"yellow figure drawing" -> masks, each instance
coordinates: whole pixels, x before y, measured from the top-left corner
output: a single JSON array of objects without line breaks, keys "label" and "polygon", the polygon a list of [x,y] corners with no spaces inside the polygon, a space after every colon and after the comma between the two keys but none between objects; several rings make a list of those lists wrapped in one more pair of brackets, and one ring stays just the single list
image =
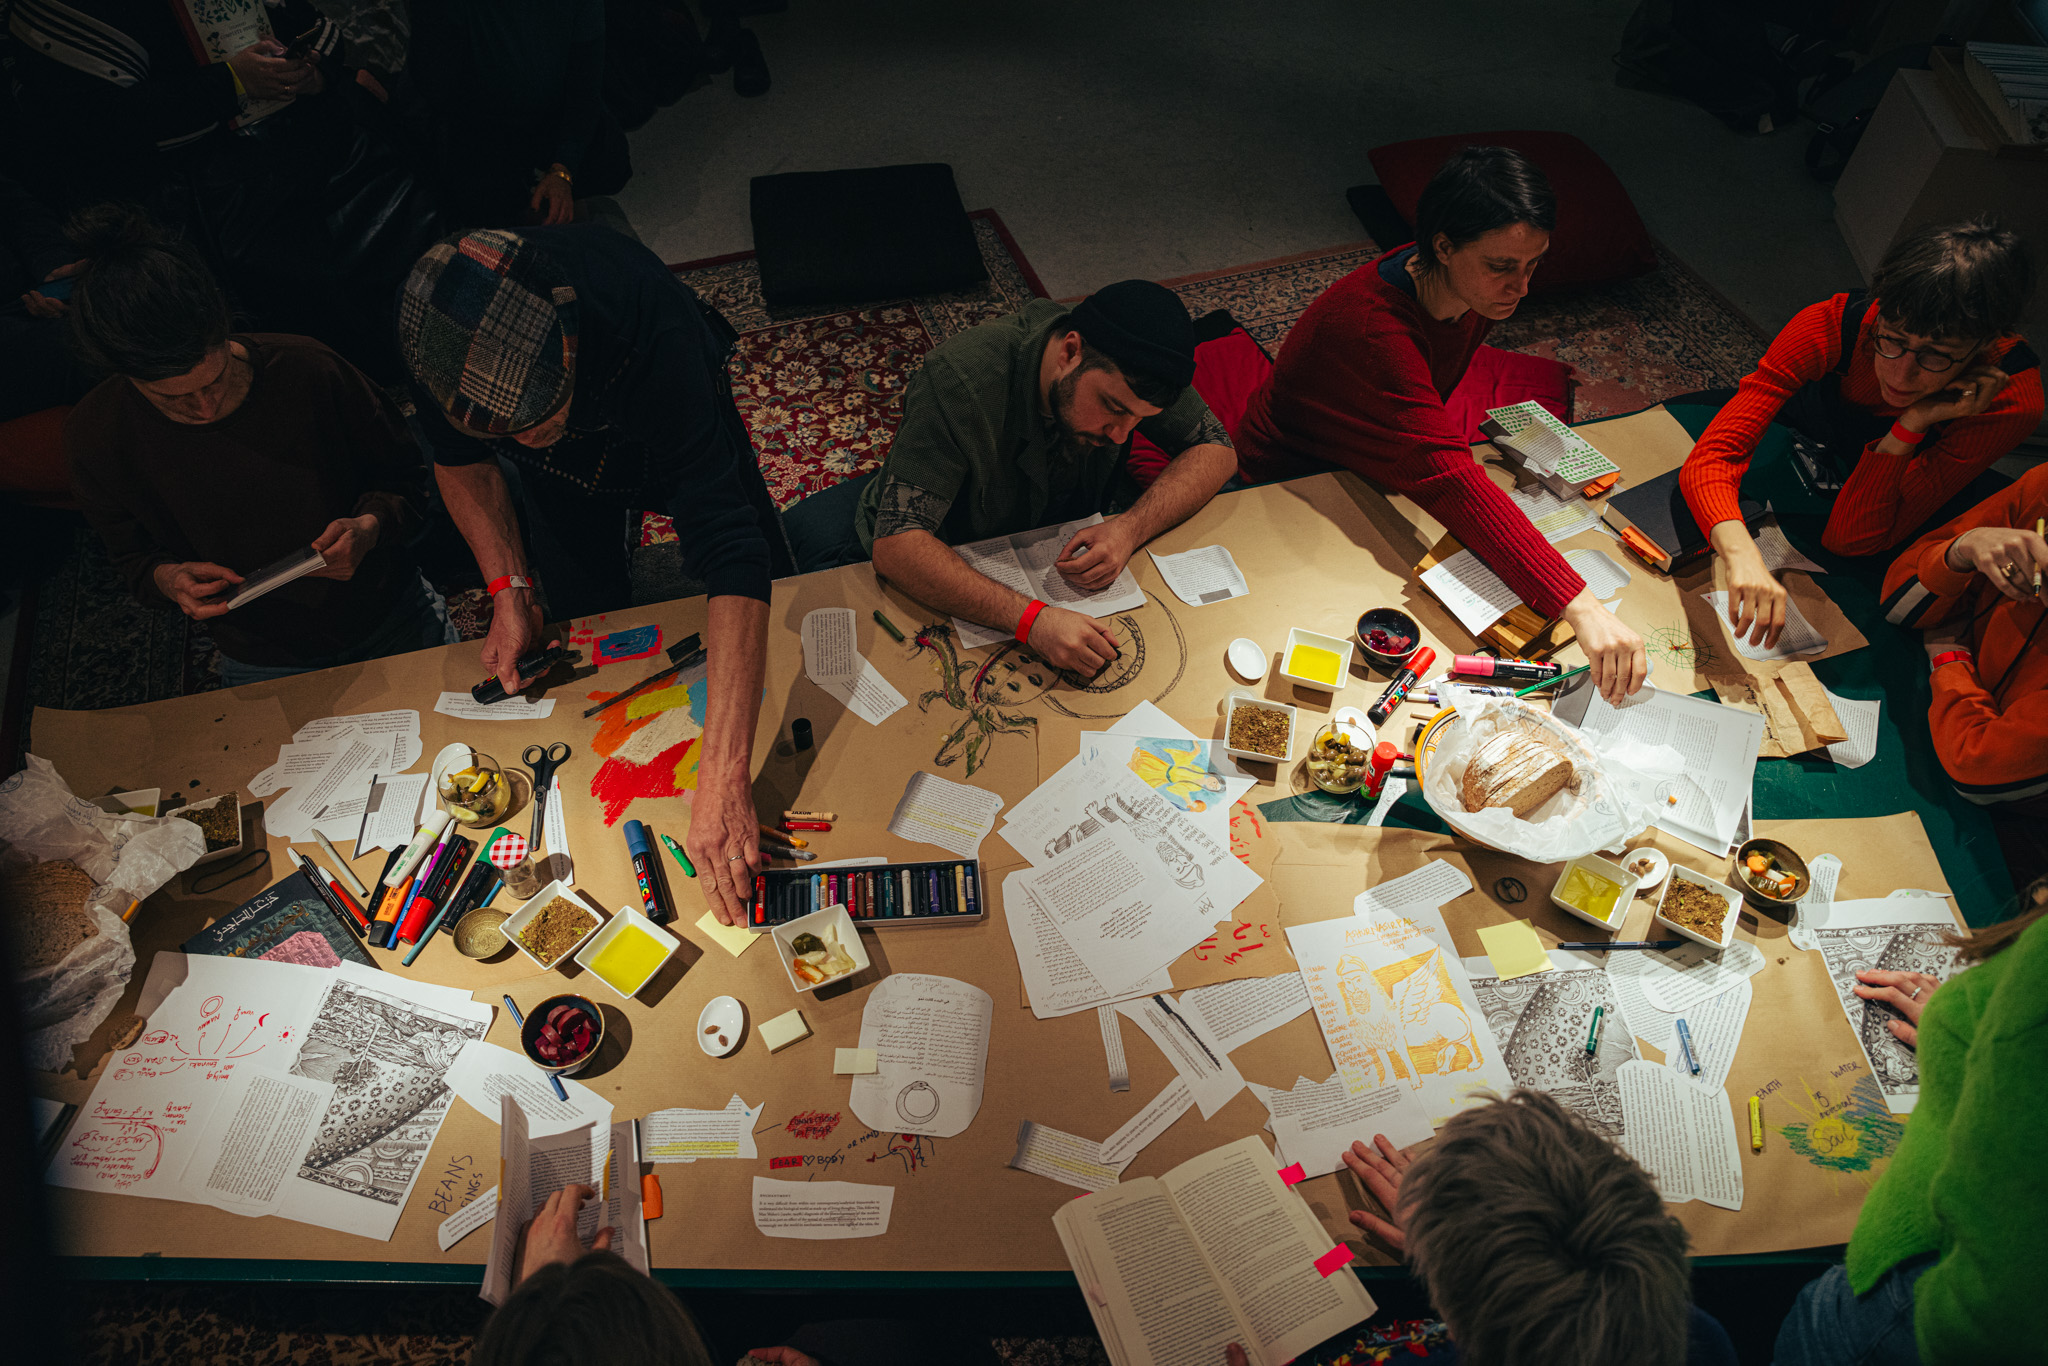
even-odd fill
[{"label": "yellow figure drawing", "polygon": [[1138,740],[1127,766],[1150,787],[1184,811],[1197,814],[1208,808],[1200,793],[1221,793],[1225,785],[1223,777],[1209,766],[1206,742],[1150,738]]},{"label": "yellow figure drawing", "polygon": [[1442,1075],[1479,1069],[1483,1061],[1473,1027],[1445,963],[1441,949],[1433,949],[1372,972],[1373,978],[1392,1000],[1405,1035],[1407,1055],[1419,1075]]},{"label": "yellow figure drawing", "polygon": [[1343,955],[1336,963],[1336,977],[1352,1034],[1362,1047],[1366,1063],[1376,1075],[1372,1084],[1377,1088],[1398,1080],[1415,1084],[1417,1080],[1403,1058],[1397,1021],[1384,992],[1375,981],[1369,965],[1354,955]]}]

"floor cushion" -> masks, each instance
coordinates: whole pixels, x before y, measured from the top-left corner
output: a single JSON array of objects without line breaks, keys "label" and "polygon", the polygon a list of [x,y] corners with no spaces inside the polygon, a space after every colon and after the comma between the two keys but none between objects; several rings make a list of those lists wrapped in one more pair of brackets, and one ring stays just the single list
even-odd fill
[{"label": "floor cushion", "polygon": [[1571,422],[1570,366],[1555,360],[1482,345],[1444,407],[1463,432],[1468,445],[1488,439],[1478,430],[1487,410],[1533,400],[1562,421]]},{"label": "floor cushion", "polygon": [[[1196,367],[1193,386],[1226,429],[1234,431],[1240,423],[1250,398],[1272,370],[1272,362],[1258,343],[1225,310],[1216,310],[1195,321]],[[1127,471],[1140,487],[1149,487],[1170,460],[1165,451],[1140,433],[1133,436],[1126,462]]]},{"label": "floor cushion", "polygon": [[987,270],[948,164],[929,163],[852,170],[788,173],[752,179],[751,212],[762,292],[769,307],[813,306],[929,295],[968,287],[987,280]]},{"label": "floor cushion", "polygon": [[1536,297],[1627,279],[1656,268],[1657,258],[1642,220],[1616,175],[1586,143],[1567,133],[1513,130],[1419,139],[1372,148],[1367,155],[1394,207],[1406,222],[1413,225],[1417,204],[1426,185],[1454,152],[1469,145],[1502,145],[1520,151],[1544,172],[1557,196],[1557,222],[1549,252],[1533,276],[1530,295]]},{"label": "floor cushion", "polygon": [[76,510],[78,505],[70,483],[62,442],[62,427],[71,407],[59,406],[25,415],[0,424],[0,494],[9,495],[30,506]]}]

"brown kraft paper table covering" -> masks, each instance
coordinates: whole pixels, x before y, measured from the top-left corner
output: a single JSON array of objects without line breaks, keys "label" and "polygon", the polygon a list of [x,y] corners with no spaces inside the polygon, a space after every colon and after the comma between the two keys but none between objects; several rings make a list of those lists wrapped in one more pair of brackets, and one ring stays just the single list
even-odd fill
[{"label": "brown kraft paper table covering", "polygon": [[[1094,1012],[1039,1022],[1027,1010],[1002,914],[1001,878],[1025,861],[995,835],[982,844],[987,923],[865,934],[874,967],[861,980],[799,999],[766,945],[735,959],[697,934],[702,888],[664,865],[687,949],[633,1002],[584,977],[540,974],[511,952],[481,964],[459,957],[445,938],[427,947],[409,974],[529,1004],[565,988],[604,1002],[612,1042],[585,1082],[612,1099],[620,1119],[667,1107],[721,1108],[734,1092],[763,1109],[759,1161],[661,1165],[669,1214],[648,1227],[655,1264],[673,1267],[970,1271],[1064,1269],[1049,1214],[1075,1190],[1004,1166],[1024,1118],[1098,1138],[1113,1132],[1173,1078],[1169,1063],[1134,1030],[1126,1031],[1132,1090],[1109,1092]],[[1105,682],[1077,691],[1013,648],[950,655],[935,638],[943,619],[879,584],[865,565],[780,582],[774,595],[765,700],[756,741],[757,809],[772,820],[784,806],[835,810],[839,823],[812,843],[822,857],[937,858],[939,850],[891,837],[884,828],[909,776],[920,768],[1019,800],[1074,753],[1079,732],[1106,728],[1141,700],[1151,700],[1198,735],[1218,735],[1225,693],[1243,685],[1222,662],[1228,640],[1247,634],[1276,655],[1289,625],[1347,635],[1364,607],[1408,601],[1441,655],[1470,646],[1453,621],[1406,580],[1420,537],[1387,501],[1348,475],[1326,475],[1223,496],[1157,543],[1162,551],[1229,543],[1253,593],[1196,611],[1174,599],[1143,552],[1131,564],[1149,602],[1114,620],[1127,654]],[[601,718],[583,720],[583,707],[640,679],[657,660],[620,664],[554,689],[549,720],[459,721],[431,711],[438,692],[465,690],[482,675],[473,642],[256,686],[98,713],[37,712],[35,746],[82,795],[155,784],[199,798],[241,788],[307,720],[400,707],[419,709],[425,756],[458,739],[513,765],[526,743],[566,739],[576,752],[562,771],[579,889],[607,912],[638,901],[621,833],[591,795]],[[456,1104],[388,1244],[275,1219],[250,1220],[202,1206],[52,1189],[64,1252],[88,1255],[481,1263],[489,1237],[473,1235],[443,1256],[434,1235],[446,1213],[496,1180],[496,1123]],[[977,983],[997,1000],[983,1108],[964,1135],[938,1141],[870,1133],[852,1117],[832,1049],[855,1044],[868,985],[890,970],[938,973]],[[1336,915],[1370,881],[1409,870],[1444,837],[1262,821],[1249,807],[1300,788],[1299,765],[1272,765],[1238,810],[1233,842],[1270,881],[1238,914],[1246,923]],[[1835,1084],[1859,1054],[1817,959],[1778,947],[1760,977],[1730,1096],[1773,1081]],[[1751,1167],[1744,1213],[1675,1205],[1703,1252],[1748,1252],[1831,1243],[1847,1236],[1865,1181],[1796,1166],[1776,1137]],[[899,1191],[888,1235],[821,1244],[763,1238],[751,1226],[753,1176],[889,1182]],[[1795,848],[1843,855],[1845,897],[1944,883],[1914,818],[1786,825]],[[854,608],[861,650],[910,702],[879,727],[868,726],[803,678],[797,627],[819,606]],[[134,921],[138,969],[128,997],[80,1055],[88,1077],[45,1078],[47,1093],[80,1101],[151,960],[289,869],[275,837],[271,869],[205,898],[172,887],[150,899]],[[1192,1111],[1140,1155],[1129,1171],[1147,1175],[1263,1126],[1266,1112],[1247,1091],[1206,1122]],[[1332,1070],[1312,1016],[1300,1017],[1235,1054],[1246,1077],[1281,1086]],[[1357,662],[1335,695],[1300,689],[1270,674],[1250,690],[1303,708],[1301,740],[1337,705],[1369,706],[1385,682]],[[696,1049],[690,1032],[705,1000],[729,992],[747,1003],[750,1033],[737,1054],[715,1062]],[[704,602],[693,599],[608,614],[598,632],[658,621],[669,640],[703,628]],[[1176,984],[1287,970],[1279,943],[1226,968],[1182,958]],[[622,813],[681,840],[690,809],[681,795],[640,796]],[[763,1018],[801,1007],[814,1037],[770,1057],[753,1030]],[[1513,916],[1481,892],[1448,913],[1463,952],[1478,953],[1477,925]],[[1539,902],[1549,872],[1522,869],[1532,895],[1519,908],[1553,939],[1571,926]],[[1306,1189],[1336,1237],[1351,1234],[1335,1177]],[[816,748],[794,753],[785,738],[795,717],[813,721]],[[1403,739],[1429,707],[1408,706],[1381,733]],[[899,646],[869,618],[878,606],[912,638]],[[1496,855],[1465,849],[1482,889]],[[488,1038],[518,1046],[502,1009]],[[366,880],[382,866],[376,853],[352,861]],[[801,1156],[802,1168],[770,1170],[770,1158]],[[1706,866],[1698,851],[1665,843],[1683,861]],[[980,738],[970,775],[965,741]],[[1751,931],[1776,944],[1782,927]],[[393,971],[399,954],[372,951]],[[1301,871],[1334,860],[1329,876]]]}]

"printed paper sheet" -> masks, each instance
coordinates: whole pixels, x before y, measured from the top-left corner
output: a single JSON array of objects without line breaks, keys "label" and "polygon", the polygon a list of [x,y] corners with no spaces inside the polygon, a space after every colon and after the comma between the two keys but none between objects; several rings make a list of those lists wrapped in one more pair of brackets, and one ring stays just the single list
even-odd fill
[{"label": "printed paper sheet", "polygon": [[1213,545],[1175,554],[1163,554],[1155,550],[1150,552],[1152,560],[1169,589],[1187,606],[1200,606],[1248,595],[1248,585],[1227,546]]},{"label": "printed paper sheet", "polygon": [[[1110,586],[1090,595],[1072,584],[1055,566],[1061,552],[1076,533],[1104,521],[1098,513],[1087,519],[954,547],[970,568],[1030,598],[1098,618],[1144,605],[1145,597],[1127,566]],[[952,621],[960,647],[968,650],[1010,639],[1011,629],[987,627],[955,617]]]},{"label": "printed paper sheet", "polygon": [[979,1111],[982,1099],[993,1002],[985,991],[956,979],[928,974],[896,973],[884,979],[872,992],[864,1008],[858,1047],[876,1053],[877,1071],[853,1080],[849,1106],[861,1121],[878,1130],[950,1138],[964,1131]]}]

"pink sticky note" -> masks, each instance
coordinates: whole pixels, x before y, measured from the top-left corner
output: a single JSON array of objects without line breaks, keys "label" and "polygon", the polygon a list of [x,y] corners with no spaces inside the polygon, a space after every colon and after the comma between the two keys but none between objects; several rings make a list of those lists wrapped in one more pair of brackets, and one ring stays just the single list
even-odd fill
[{"label": "pink sticky note", "polygon": [[1298,1162],[1278,1171],[1278,1175],[1285,1185],[1290,1187],[1301,1182],[1306,1179],[1302,1166]]},{"label": "pink sticky note", "polygon": [[1340,1244],[1315,1260],[1314,1266],[1323,1277],[1328,1277],[1351,1263],[1354,1259],[1354,1254],[1348,1246]]}]

